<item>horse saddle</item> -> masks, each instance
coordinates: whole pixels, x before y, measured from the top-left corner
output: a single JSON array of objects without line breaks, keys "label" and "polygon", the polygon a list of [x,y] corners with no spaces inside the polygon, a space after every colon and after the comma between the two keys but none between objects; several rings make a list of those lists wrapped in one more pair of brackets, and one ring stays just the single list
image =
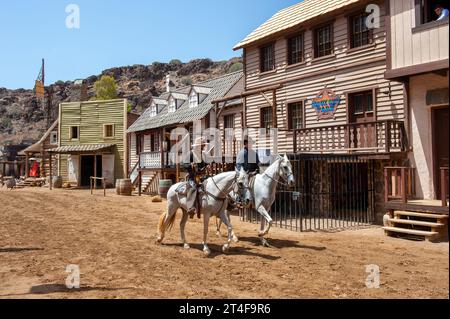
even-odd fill
[{"label": "horse saddle", "polygon": [[178,186],[178,188],[174,191],[178,194],[183,195],[187,195],[188,187],[188,183],[186,182],[183,183]]}]

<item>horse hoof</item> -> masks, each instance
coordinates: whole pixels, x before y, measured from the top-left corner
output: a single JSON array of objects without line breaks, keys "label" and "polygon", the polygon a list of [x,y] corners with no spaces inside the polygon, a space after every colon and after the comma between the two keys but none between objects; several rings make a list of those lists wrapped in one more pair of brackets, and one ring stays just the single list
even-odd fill
[{"label": "horse hoof", "polygon": [[221,231],[217,231],[216,233],[217,237],[221,238],[222,236],[220,232]]},{"label": "horse hoof", "polygon": [[209,249],[205,249],[203,252],[205,257],[209,257],[211,255],[211,251]]},{"label": "horse hoof", "polygon": [[189,244],[184,244],[184,249],[189,250],[191,248]]},{"label": "horse hoof", "polygon": [[161,238],[157,238],[155,242],[155,243],[159,245],[162,244],[163,239]]},{"label": "horse hoof", "polygon": [[238,243],[239,242],[239,238],[235,236],[234,238],[233,236],[233,241],[234,243]]},{"label": "horse hoof", "polygon": [[263,247],[269,248],[271,247],[267,240],[266,239],[262,239],[261,242]]},{"label": "horse hoof", "polygon": [[230,249],[230,246],[228,245],[224,245],[222,248],[223,253],[228,253]]}]

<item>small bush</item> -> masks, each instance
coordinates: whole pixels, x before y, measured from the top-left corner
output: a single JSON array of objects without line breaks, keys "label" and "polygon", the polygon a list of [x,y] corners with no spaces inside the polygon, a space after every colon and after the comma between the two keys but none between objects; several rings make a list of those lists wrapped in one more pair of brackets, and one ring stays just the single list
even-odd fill
[{"label": "small bush", "polygon": [[168,63],[171,65],[177,66],[181,66],[182,64],[183,63],[179,60],[177,59],[173,59]]},{"label": "small bush", "polygon": [[181,81],[181,83],[185,86],[189,86],[193,84],[193,81],[191,77],[184,77]]},{"label": "small bush", "polygon": [[235,63],[230,67],[228,72],[231,73],[243,70],[243,63],[239,62]]}]

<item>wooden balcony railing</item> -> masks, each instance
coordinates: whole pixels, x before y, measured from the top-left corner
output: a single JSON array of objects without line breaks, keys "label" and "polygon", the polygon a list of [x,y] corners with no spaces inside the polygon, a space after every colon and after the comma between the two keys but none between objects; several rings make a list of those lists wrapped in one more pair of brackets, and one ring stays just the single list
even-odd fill
[{"label": "wooden balcony railing", "polygon": [[162,168],[163,164],[162,161],[163,155],[162,157],[161,152],[157,151],[159,152],[146,152],[140,153],[139,158],[139,164],[140,162],[139,168],[142,169],[157,169]]},{"label": "wooden balcony railing", "polygon": [[415,195],[415,180],[414,169],[409,167],[387,167],[384,169],[385,189],[385,201],[386,203],[392,200],[401,200],[405,205],[409,199],[413,199]]},{"label": "wooden balcony railing", "polygon": [[440,173],[441,192],[442,207],[446,207],[448,206],[449,192],[449,167],[441,167],[440,169],[441,175]]},{"label": "wooden balcony railing", "polygon": [[294,153],[306,153],[310,152],[325,153],[337,152],[346,153],[386,153],[407,151],[408,145],[407,137],[403,121],[387,120],[361,123],[337,125],[295,130],[294,133]]}]

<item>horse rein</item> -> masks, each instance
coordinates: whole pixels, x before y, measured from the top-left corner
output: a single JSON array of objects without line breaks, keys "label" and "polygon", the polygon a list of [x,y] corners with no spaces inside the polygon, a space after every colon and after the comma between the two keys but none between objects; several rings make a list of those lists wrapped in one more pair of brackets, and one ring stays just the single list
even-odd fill
[{"label": "horse rein", "polygon": [[[276,180],[271,176],[269,176],[265,171],[263,175],[267,176],[268,178],[272,180],[278,184],[282,184],[281,185],[289,187],[288,183],[282,182],[278,180]],[[294,176],[293,173],[289,173],[286,178],[282,178],[285,180],[288,180],[289,177]],[[281,178],[281,175],[280,176]]]}]

